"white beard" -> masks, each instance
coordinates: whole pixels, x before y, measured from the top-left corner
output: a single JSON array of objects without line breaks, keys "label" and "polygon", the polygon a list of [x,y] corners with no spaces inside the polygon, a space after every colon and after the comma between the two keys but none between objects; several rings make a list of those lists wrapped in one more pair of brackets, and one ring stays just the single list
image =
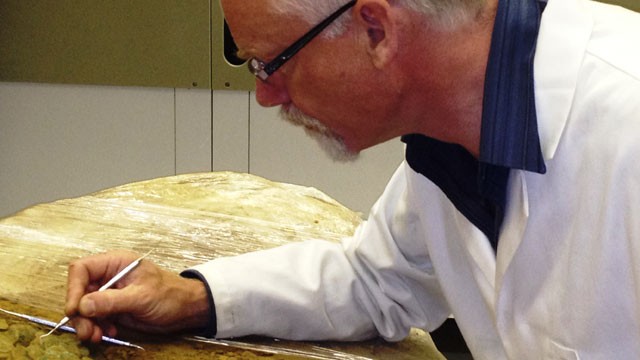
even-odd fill
[{"label": "white beard", "polygon": [[347,149],[343,139],[332,131],[318,120],[305,114],[295,106],[291,106],[287,109],[280,107],[280,116],[289,122],[295,125],[304,127],[305,132],[316,141],[329,157],[335,161],[344,162],[348,162],[356,160],[360,154]]}]

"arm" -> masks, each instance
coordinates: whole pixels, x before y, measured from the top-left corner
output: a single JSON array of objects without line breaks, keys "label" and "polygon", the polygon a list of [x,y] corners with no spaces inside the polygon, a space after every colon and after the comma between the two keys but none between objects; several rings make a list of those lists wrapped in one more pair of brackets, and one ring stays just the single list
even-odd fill
[{"label": "arm", "polygon": [[321,241],[311,241],[291,244],[273,249],[215,260],[191,269],[202,275],[210,285],[216,305],[218,337],[232,337],[255,334],[298,340],[357,340],[379,335],[391,340],[398,340],[406,336],[412,326],[431,329],[437,327],[450,313],[440,289],[414,212],[421,208],[420,204],[410,204],[411,194],[407,192],[404,165],[395,174],[385,192],[372,211],[369,220],[361,226],[353,237],[340,244]]}]

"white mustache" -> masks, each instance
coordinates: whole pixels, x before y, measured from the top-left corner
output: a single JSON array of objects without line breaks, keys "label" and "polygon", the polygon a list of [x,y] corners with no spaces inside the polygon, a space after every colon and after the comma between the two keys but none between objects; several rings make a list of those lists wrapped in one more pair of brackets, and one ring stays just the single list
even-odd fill
[{"label": "white mustache", "polygon": [[305,114],[295,106],[291,106],[287,108],[280,107],[280,115],[286,120],[294,125],[304,127],[306,133],[317,141],[322,149],[326,152],[329,157],[336,161],[344,162],[353,161],[358,157],[358,153],[353,152],[348,150],[342,138],[327,127],[318,120]]}]

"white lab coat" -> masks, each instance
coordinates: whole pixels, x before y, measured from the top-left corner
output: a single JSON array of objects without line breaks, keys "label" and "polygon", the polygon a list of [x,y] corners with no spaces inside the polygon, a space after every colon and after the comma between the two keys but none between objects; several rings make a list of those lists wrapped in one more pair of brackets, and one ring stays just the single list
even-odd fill
[{"label": "white lab coat", "polygon": [[640,15],[619,8],[582,0],[550,0],[543,15],[534,66],[537,113],[541,144],[548,171],[545,175],[516,170],[510,176],[506,214],[496,256],[482,232],[462,216],[435,185],[403,162],[369,216],[353,237],[340,244],[312,241],[230,258],[218,259],[194,268],[207,279],[215,300],[219,337],[261,334],[290,339],[359,339],[379,334],[391,340],[402,339],[412,326],[431,330],[439,326],[446,317],[453,313],[475,359],[640,359]]}]

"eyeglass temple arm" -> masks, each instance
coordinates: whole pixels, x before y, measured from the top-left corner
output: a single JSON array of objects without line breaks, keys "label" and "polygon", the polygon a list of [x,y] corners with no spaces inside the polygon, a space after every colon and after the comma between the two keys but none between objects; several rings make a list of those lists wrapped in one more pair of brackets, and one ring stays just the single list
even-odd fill
[{"label": "eyeglass temple arm", "polygon": [[269,75],[273,74],[280,66],[293,56],[308,43],[319,34],[331,23],[355,4],[358,0],[351,0],[336,11],[320,23],[315,26],[282,52],[273,60],[265,66],[264,71]]}]

